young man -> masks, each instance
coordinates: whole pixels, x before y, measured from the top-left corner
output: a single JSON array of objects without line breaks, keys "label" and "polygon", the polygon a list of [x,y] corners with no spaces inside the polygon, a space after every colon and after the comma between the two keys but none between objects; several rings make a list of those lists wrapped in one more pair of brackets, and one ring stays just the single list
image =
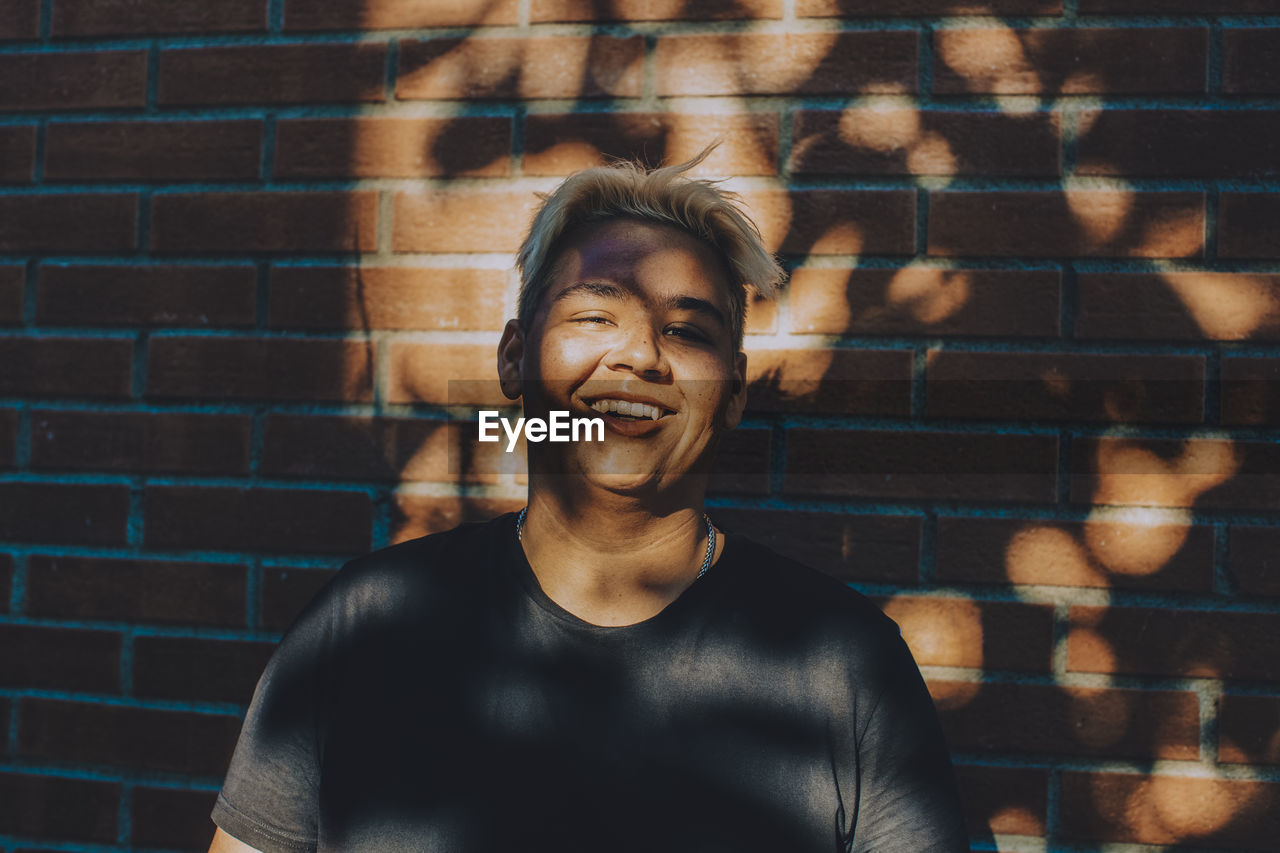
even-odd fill
[{"label": "young man", "polygon": [[534,418],[556,411],[605,419],[604,441],[529,443],[529,501],[526,510],[398,545],[350,562],[291,628],[260,681],[216,809],[214,851],[408,850],[419,851],[968,851],[950,763],[928,693],[894,624],[855,591],[749,541],[719,532],[701,509],[716,440],[737,423],[745,406],[744,283],[771,294],[782,274],[734,203],[710,184],[683,177],[687,165],[649,172],[627,165],[575,174],[545,201],[522,249],[519,318],[508,324],[498,350],[502,390]]}]

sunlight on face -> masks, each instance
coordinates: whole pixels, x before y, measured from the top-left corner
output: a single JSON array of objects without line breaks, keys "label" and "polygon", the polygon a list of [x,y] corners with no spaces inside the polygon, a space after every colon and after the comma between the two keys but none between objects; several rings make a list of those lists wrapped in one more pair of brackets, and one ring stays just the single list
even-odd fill
[{"label": "sunlight on face", "polygon": [[[531,445],[530,469],[582,475],[614,491],[627,492],[674,487],[692,473],[706,471],[718,435],[737,424],[745,399],[745,357],[734,350],[728,303],[729,281],[724,264],[710,247],[675,227],[615,219],[583,230],[561,253],[526,340],[521,367],[527,416],[544,417],[549,410],[567,410],[581,417],[603,417],[606,427],[604,442]],[[646,406],[646,414],[627,413],[628,406]]]}]

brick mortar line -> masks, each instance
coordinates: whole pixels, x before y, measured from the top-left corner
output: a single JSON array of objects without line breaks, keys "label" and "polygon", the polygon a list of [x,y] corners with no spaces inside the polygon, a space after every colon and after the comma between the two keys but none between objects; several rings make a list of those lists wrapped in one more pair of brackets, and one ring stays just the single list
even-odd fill
[{"label": "brick mortar line", "polygon": [[40,40],[47,44],[52,37],[52,24],[54,0],[39,0],[39,23],[38,27]]},{"label": "brick mortar line", "polygon": [[[1280,193],[1280,178],[1117,177],[1094,175],[1071,175],[1058,178],[995,177],[971,175],[898,175],[841,177],[791,174],[788,179],[780,175],[738,176],[731,179],[733,189],[746,192],[803,191],[898,192],[1017,194],[1077,192],[1115,192],[1151,194],[1240,193]],[[183,195],[253,195],[265,197],[283,193],[346,193],[389,191],[423,194],[444,189],[529,195],[554,188],[565,176],[548,175],[519,177],[425,177],[331,178],[308,180],[271,180],[253,179],[212,183],[206,181],[134,182],[120,181],[45,183],[38,185],[6,185],[0,189],[0,198],[37,198],[82,195],[152,195],[160,197]],[[164,257],[181,253],[158,250]],[[1072,258],[1076,255],[1049,256]]]},{"label": "brick mortar line", "polygon": [[284,0],[268,0],[266,9],[267,15],[267,30],[273,34],[282,32],[285,21],[285,5]]},{"label": "brick mortar line", "polygon": [[[870,430],[918,434],[953,434],[1056,438],[1065,432],[1073,439],[1106,438],[1137,441],[1226,441],[1262,443],[1274,440],[1273,427],[1246,425],[1227,429],[1194,421],[1181,424],[1149,423],[1128,425],[1124,430],[1105,422],[937,417],[918,420],[909,415],[843,413],[811,414],[749,410],[744,428],[752,426],[760,417],[785,428],[836,432]],[[117,402],[69,396],[61,398],[13,398],[12,402],[0,398],[0,409],[26,405],[48,411],[79,411],[154,414],[252,414],[255,406],[265,406],[270,413],[306,415],[394,415],[398,417],[449,420],[451,409],[475,410],[486,406],[427,401],[384,403],[324,399],[270,402],[251,396],[230,397],[216,407],[194,408],[180,397]],[[366,343],[361,338],[272,338],[248,336],[182,336],[183,340],[203,339],[258,343],[269,340]],[[1159,504],[1106,503],[1093,505],[1101,509],[1131,507],[1160,512],[1200,511],[1219,512],[1222,507],[1188,507]],[[1062,472],[1056,467],[1052,470],[1012,471],[1028,476],[1056,474],[1083,477],[1092,475],[1069,470]],[[446,347],[449,341],[392,338],[393,343]],[[894,353],[898,348],[851,348],[854,353]],[[0,479],[21,479],[22,471],[0,472]],[[458,345],[487,347],[496,341],[487,340],[477,343],[462,341]],[[1011,355],[1041,354],[1034,350],[1014,350]],[[908,380],[890,376],[886,381],[905,385]],[[488,383],[497,380],[491,375],[474,380]],[[985,354],[989,351],[967,350],[968,354]],[[989,505],[991,499],[979,499],[974,502]],[[60,469],[48,468],[41,471],[56,474]],[[997,473],[974,470],[969,474]],[[932,380],[946,385],[952,380]],[[58,340],[63,336],[53,335],[47,339]],[[1095,380],[1102,385],[1111,380]],[[376,339],[367,342],[377,346]]]},{"label": "brick mortar line", "polygon": [[[931,270],[1067,272],[1068,264],[1077,275],[1111,274],[1232,273],[1280,276],[1280,260],[1219,261],[1211,266],[1198,259],[1147,258],[1023,258],[1004,256],[940,256],[829,254],[804,256],[783,254],[791,263],[791,272],[820,269],[845,271],[925,269]],[[13,260],[0,263],[15,265],[74,267],[177,267],[228,268],[266,264],[272,269],[328,268],[361,265],[377,268],[412,269],[514,269],[514,252],[447,253],[402,251],[383,259],[374,253],[293,253],[264,258],[262,253],[174,254],[144,256],[77,254],[44,254],[32,259],[28,252],[13,252]],[[935,331],[912,336],[902,334],[874,336],[888,340],[910,337],[953,344],[965,340],[1045,341],[1058,338],[1002,336],[941,336]],[[1233,354],[1246,347],[1280,347],[1280,339],[1237,340],[1187,337],[1182,340],[1208,346],[1230,342]],[[1080,338],[1106,345],[1150,344],[1155,347],[1166,346],[1166,339],[1137,340]],[[812,338],[846,337],[813,333],[797,333]],[[157,330],[184,327],[169,325],[154,325]],[[120,326],[91,327],[119,331]],[[748,331],[749,338],[762,336]]]},{"label": "brick mortar line", "polygon": [[746,94],[728,92],[716,95],[663,95],[652,98],[630,97],[580,99],[574,98],[480,98],[463,101],[448,99],[421,99],[358,103],[254,103],[163,106],[153,112],[136,109],[17,109],[0,116],[0,126],[25,126],[46,119],[80,122],[118,122],[133,123],[261,119],[273,113],[284,119],[388,117],[417,118],[449,118],[471,116],[507,116],[520,106],[532,114],[605,114],[653,111],[656,102],[665,111],[734,114],[785,110],[840,111],[848,109],[917,109],[922,112],[1049,115],[1094,111],[1128,112],[1159,111],[1213,112],[1224,116],[1240,113],[1273,112],[1280,108],[1280,97],[1263,95],[1214,97],[1202,94],[1170,95],[995,95],[973,94],[933,98],[906,94],[842,94],[824,95]]},{"label": "brick mortar line", "polygon": [[1082,15],[1072,18],[1065,15],[941,15],[853,17],[784,17],[780,18],[744,18],[725,20],[671,19],[663,20],[518,22],[514,24],[479,24],[444,27],[394,28],[355,28],[313,30],[268,28],[260,31],[200,34],[153,32],[60,37],[39,42],[17,42],[0,52],[71,52],[98,48],[127,49],[153,39],[167,49],[237,46],[266,46],[295,44],[378,43],[401,39],[419,40],[657,35],[662,36],[701,35],[772,35],[899,31],[932,27],[947,30],[1002,30],[1015,29],[1087,30],[1092,29],[1125,30],[1223,27],[1228,28],[1264,28],[1280,26],[1280,15],[1241,14]]},{"label": "brick mortar line", "polygon": [[1214,577],[1213,590],[1216,594],[1234,597],[1240,597],[1240,592],[1234,578],[1230,557],[1230,533],[1237,525],[1226,522],[1214,523],[1213,562]]}]

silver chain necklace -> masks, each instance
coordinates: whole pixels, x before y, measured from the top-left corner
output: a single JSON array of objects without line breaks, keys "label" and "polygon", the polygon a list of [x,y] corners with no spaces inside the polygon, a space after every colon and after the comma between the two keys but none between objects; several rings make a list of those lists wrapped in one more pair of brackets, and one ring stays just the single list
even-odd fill
[{"label": "silver chain necklace", "polygon": [[[704,575],[711,565],[715,550],[717,534],[714,526],[705,512],[702,517],[706,526],[707,536],[707,549],[696,580]],[[522,533],[527,514],[528,507],[524,506],[519,514],[516,523],[517,540],[522,542]]]}]

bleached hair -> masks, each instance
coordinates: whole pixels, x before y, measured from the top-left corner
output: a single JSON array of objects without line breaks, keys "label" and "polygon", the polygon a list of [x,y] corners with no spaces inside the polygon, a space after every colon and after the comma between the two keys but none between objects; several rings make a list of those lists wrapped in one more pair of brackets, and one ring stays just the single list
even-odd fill
[{"label": "bleached hair", "polygon": [[753,287],[763,298],[773,298],[786,277],[774,257],[764,248],[758,228],[744,213],[739,197],[718,187],[715,182],[688,178],[684,174],[709,155],[713,145],[685,163],[649,170],[635,162],[623,162],[586,169],[570,176],[542,201],[516,259],[521,278],[517,317],[521,327],[527,332],[552,277],[558,256],[573,233],[586,225],[620,218],[674,226],[709,244],[723,259],[730,274],[729,317],[735,348],[741,347],[746,309],[746,287]]}]

